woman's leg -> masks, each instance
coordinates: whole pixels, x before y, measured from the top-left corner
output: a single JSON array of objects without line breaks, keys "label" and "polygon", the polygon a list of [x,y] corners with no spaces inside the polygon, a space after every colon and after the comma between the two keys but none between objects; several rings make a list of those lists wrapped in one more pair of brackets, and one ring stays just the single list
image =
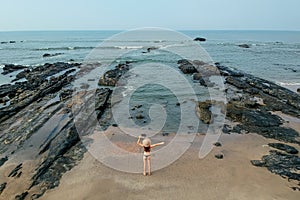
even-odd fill
[{"label": "woman's leg", "polygon": [[148,158],[144,157],[143,158],[144,166],[143,175],[146,175],[146,159]]},{"label": "woman's leg", "polygon": [[151,156],[149,156],[148,159],[148,174],[150,177],[151,173]]}]

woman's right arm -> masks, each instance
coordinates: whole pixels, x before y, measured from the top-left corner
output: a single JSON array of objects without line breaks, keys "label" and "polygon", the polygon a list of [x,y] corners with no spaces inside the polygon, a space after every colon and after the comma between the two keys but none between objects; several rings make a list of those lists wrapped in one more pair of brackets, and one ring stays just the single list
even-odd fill
[{"label": "woman's right arm", "polygon": [[137,142],[138,145],[142,147],[143,147],[142,143],[140,141],[140,137],[142,136],[139,136]]}]

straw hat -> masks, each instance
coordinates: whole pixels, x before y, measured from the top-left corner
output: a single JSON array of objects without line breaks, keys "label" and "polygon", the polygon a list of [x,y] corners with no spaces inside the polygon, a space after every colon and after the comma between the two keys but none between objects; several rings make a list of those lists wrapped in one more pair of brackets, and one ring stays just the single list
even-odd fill
[{"label": "straw hat", "polygon": [[151,144],[151,140],[149,138],[145,138],[142,143],[143,143],[144,148],[145,147],[149,147]]}]

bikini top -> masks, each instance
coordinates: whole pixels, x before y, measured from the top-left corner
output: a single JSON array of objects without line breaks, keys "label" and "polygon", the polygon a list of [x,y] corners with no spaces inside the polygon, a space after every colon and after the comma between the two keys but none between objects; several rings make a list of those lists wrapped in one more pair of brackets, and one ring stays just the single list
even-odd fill
[{"label": "bikini top", "polygon": [[146,152],[150,152],[151,147],[149,146],[150,147],[145,147],[144,145],[144,151]]}]

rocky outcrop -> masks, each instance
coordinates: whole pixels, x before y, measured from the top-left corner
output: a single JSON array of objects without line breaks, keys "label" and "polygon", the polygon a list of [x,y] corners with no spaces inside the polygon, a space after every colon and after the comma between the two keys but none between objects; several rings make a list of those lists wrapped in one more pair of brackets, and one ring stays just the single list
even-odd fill
[{"label": "rocky outcrop", "polygon": [[[46,190],[57,186],[62,175],[76,165],[82,159],[83,155],[86,150],[82,144],[74,124],[73,116],[70,112],[71,99],[73,91],[67,87],[74,80],[75,68],[81,64],[76,63],[72,64],[64,63],[54,63],[39,66],[32,68],[28,68],[21,72],[23,78],[27,78],[25,82],[16,83],[13,85],[1,85],[1,96],[10,97],[10,104],[6,107],[0,108],[0,132],[5,134],[0,134],[0,154],[4,156],[0,161],[0,166],[4,164],[9,159],[8,155],[26,149],[29,141],[37,151],[35,156],[37,164],[35,172],[32,177],[32,183],[28,186],[28,190],[20,192],[15,198],[20,199],[28,198],[33,199],[39,198]],[[102,101],[106,102],[111,91],[103,88],[98,91],[95,97],[98,106],[97,109],[103,112],[107,107]],[[8,175],[7,179],[23,179],[22,170],[24,163],[18,163],[11,171]],[[39,188],[39,193],[33,194],[31,188]],[[35,137],[44,139],[36,141]],[[39,131],[47,126],[44,132]],[[0,186],[5,188],[6,182]],[[12,181],[8,181],[7,184],[12,184]]]},{"label": "rocky outcrop", "polygon": [[29,67],[21,65],[7,64],[3,67],[3,71],[2,74],[5,75],[11,73],[15,71],[21,70]]},{"label": "rocky outcrop", "polygon": [[184,74],[192,74],[197,72],[197,69],[192,65],[194,64],[183,64],[185,65],[180,65],[179,68]]},{"label": "rocky outcrop", "polygon": [[264,155],[261,160],[253,160],[251,161],[252,165],[259,167],[265,167],[271,172],[281,176],[285,178],[292,179],[298,181],[300,185],[300,178],[299,167],[300,159],[298,156],[294,155],[287,154],[272,150],[271,150],[269,155]]},{"label": "rocky outcrop", "polygon": [[212,105],[212,102],[208,100],[204,102],[199,102],[197,108],[196,106],[197,114],[198,116],[200,120],[201,120],[206,124],[210,124],[212,119],[211,115],[213,114],[211,113],[210,109]]},{"label": "rocky outcrop", "polygon": [[239,44],[238,47],[245,48],[250,48],[250,45],[246,44]]},{"label": "rocky outcrop", "polygon": [[129,65],[127,64],[120,64],[116,66],[115,69],[110,70],[104,73],[102,77],[100,77],[98,84],[101,86],[115,86],[121,76],[125,74],[129,69]]},{"label": "rocky outcrop", "polygon": [[1,194],[4,190],[6,187],[7,183],[5,182],[1,184],[0,185],[0,196]]},{"label": "rocky outcrop", "polygon": [[278,143],[269,143],[268,145],[271,147],[284,151],[290,154],[298,154],[298,150],[296,148],[286,144]]},{"label": "rocky outcrop", "polygon": [[0,168],[8,159],[8,157],[6,156],[0,159]]},{"label": "rocky outcrop", "polygon": [[197,37],[193,40],[196,41],[200,41],[201,42],[206,41],[206,39],[202,37]]},{"label": "rocky outcrop", "polygon": [[49,53],[45,53],[45,55],[44,53],[42,57],[45,57],[43,58],[48,57],[52,57],[64,54],[62,53],[55,53],[51,54]]}]

